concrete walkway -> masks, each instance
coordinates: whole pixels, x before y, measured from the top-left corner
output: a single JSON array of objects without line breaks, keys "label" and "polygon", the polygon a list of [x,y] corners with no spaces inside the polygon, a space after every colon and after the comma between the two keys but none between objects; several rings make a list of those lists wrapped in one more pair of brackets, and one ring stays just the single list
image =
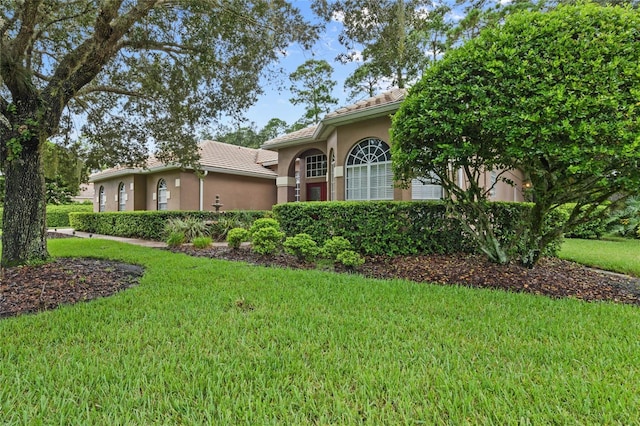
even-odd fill
[{"label": "concrete walkway", "polygon": [[94,238],[117,241],[131,244],[136,245],[155,248],[163,248],[168,246],[165,242],[146,240],[131,238],[118,237],[114,236],[98,234],[94,234],[85,232],[75,231],[71,228],[57,228],[55,229],[49,229],[50,232],[55,232],[81,238]]}]

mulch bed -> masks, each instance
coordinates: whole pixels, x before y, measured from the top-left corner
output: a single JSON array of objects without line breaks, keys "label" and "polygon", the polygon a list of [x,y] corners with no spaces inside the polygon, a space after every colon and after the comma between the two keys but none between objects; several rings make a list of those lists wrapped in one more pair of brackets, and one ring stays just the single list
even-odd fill
[{"label": "mulch bed", "polygon": [[[524,292],[556,298],[571,297],[587,301],[610,301],[629,304],[640,305],[640,278],[636,278],[597,270],[576,263],[554,258],[545,258],[533,269],[524,268],[518,264],[498,265],[487,261],[483,256],[467,254],[441,255],[428,255],[389,257],[385,256],[370,256],[366,258],[366,263],[357,270],[359,274],[373,278],[388,279],[399,278],[419,282],[497,289],[515,292]],[[257,255],[247,248],[243,247],[237,250],[217,247],[206,249],[196,249],[191,246],[186,245],[171,250],[196,256],[246,262],[264,266],[312,269],[314,265],[301,263],[293,256],[282,254],[271,257]],[[336,268],[338,272],[347,272],[342,268]]]},{"label": "mulch bed", "polygon": [[6,269],[0,283],[0,318],[53,309],[64,304],[71,304],[108,296],[137,284],[143,273],[143,267],[105,260],[78,258],[59,258],[52,262],[34,266],[25,266]]},{"label": "mulch bed", "polygon": [[[461,254],[451,255],[429,255],[396,257],[376,256],[368,257],[366,263],[356,272],[368,277],[385,279],[400,278],[421,282],[499,289],[515,292],[524,292],[548,296],[554,298],[570,297],[587,301],[609,301],[628,304],[640,305],[640,279],[596,270],[575,263],[553,258],[543,259],[534,269],[526,269],[517,264],[499,265],[488,262],[481,256]],[[105,260],[78,258],[69,259],[62,258],[42,265],[7,268],[0,283],[0,318],[52,309],[63,304],[70,304],[108,296],[137,284],[143,272],[142,267]],[[195,249],[189,245],[171,250],[196,256],[246,262],[263,266],[312,269],[315,265],[306,264],[289,255],[265,256],[257,255],[247,248],[236,250],[219,247]],[[336,267],[336,273],[347,272],[342,268]],[[54,238],[60,235],[49,235]]]}]

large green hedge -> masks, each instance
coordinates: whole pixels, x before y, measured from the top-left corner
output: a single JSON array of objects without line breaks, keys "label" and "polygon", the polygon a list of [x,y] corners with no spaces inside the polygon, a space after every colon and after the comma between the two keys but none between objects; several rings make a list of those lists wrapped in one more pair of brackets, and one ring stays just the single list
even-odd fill
[{"label": "large green hedge", "polygon": [[238,220],[250,223],[256,219],[270,215],[270,211],[233,211],[221,213],[202,211],[133,211],[130,212],[74,213],[70,215],[71,227],[78,231],[132,238],[136,238],[161,241],[165,238],[165,227],[169,219],[176,218],[184,219],[194,218],[213,222],[223,220],[231,222]]},{"label": "large green hedge", "polygon": [[[47,228],[59,228],[70,227],[69,214],[75,212],[91,212],[93,208],[92,204],[71,204],[67,205],[48,205],[46,210],[47,218]],[[0,230],[2,227],[3,208],[0,207]]]},{"label": "large green hedge", "polygon": [[[299,233],[307,233],[320,243],[333,236],[342,236],[348,239],[357,251],[366,254],[404,255],[422,253],[476,252],[476,244],[465,232],[459,222],[447,215],[445,203],[432,201],[424,202],[398,202],[388,201],[368,202],[326,202],[290,203],[274,206],[273,211],[274,215],[287,235],[295,235]],[[524,218],[529,214],[532,204],[495,202],[489,205],[496,234],[502,243],[513,247],[514,255],[520,249],[526,232]],[[552,248],[557,249],[559,245],[555,243]]]}]

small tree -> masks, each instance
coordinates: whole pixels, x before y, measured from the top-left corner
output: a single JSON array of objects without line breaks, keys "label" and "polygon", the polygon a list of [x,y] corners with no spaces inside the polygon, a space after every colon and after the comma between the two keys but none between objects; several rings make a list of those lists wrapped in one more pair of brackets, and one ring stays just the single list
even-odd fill
[{"label": "small tree", "polygon": [[[509,16],[502,25],[487,29],[429,69],[394,118],[393,126],[395,174],[401,180],[434,172],[448,190],[456,191],[447,175],[447,167],[455,169],[469,163],[476,169],[483,164],[490,168],[522,170],[531,183],[530,193],[535,203],[528,220],[527,241],[521,255],[524,264],[532,268],[547,247],[559,235],[593,218],[594,213],[605,215],[617,202],[598,208],[614,194],[620,194],[619,202],[640,190],[640,85],[638,35],[640,15],[630,8],[585,5],[561,6],[549,12],[525,12]],[[483,198],[477,191],[472,199],[463,199],[452,202],[477,210],[471,218],[487,223],[491,221],[482,208]],[[567,221],[549,226],[549,215],[564,203],[576,203]]]},{"label": "small tree", "polygon": [[292,83],[291,89],[293,96],[289,101],[295,105],[302,104],[306,105],[306,112],[302,120],[306,124],[317,123],[320,119],[321,114],[330,112],[332,106],[336,105],[338,100],[331,95],[333,89],[337,83],[330,78],[334,70],[326,60],[316,60],[312,59],[307,61],[301,65],[289,76]]}]

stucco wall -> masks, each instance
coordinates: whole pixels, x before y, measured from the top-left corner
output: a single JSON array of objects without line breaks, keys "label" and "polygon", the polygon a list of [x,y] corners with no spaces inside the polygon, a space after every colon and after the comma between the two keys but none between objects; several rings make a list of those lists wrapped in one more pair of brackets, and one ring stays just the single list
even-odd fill
[{"label": "stucco wall", "polygon": [[205,178],[204,183],[204,210],[210,211],[214,210],[212,205],[215,201],[216,194],[220,196],[220,201],[222,205],[221,211],[238,210],[270,210],[277,200],[277,191],[275,179],[242,176],[209,172]]},{"label": "stucco wall", "polygon": [[100,188],[103,187],[105,191],[106,200],[105,207],[105,211],[118,211],[119,199],[119,191],[118,191],[120,183],[123,183],[125,187],[126,195],[125,211],[130,211],[134,209],[134,191],[130,189],[134,182],[134,175],[126,175],[94,183],[95,191],[95,195],[93,199],[93,212],[99,212],[99,200]]}]

